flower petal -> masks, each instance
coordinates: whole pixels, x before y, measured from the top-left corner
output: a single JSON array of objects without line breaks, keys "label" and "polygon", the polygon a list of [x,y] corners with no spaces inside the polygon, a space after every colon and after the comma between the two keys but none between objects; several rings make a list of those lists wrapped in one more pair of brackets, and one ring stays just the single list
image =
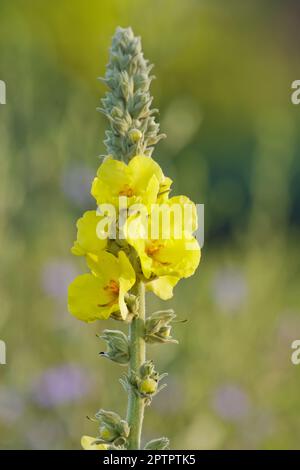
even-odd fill
[{"label": "flower petal", "polygon": [[197,241],[194,237],[190,237],[177,240],[172,239],[166,241],[157,253],[155,259],[153,270],[154,273],[159,276],[166,275],[173,275],[182,278],[190,277],[194,273],[200,262],[201,253],[199,245]]},{"label": "flower petal", "polygon": [[119,309],[117,301],[119,299],[114,299],[109,291],[105,290],[105,286],[101,279],[91,274],[84,274],[75,278],[73,282],[69,285],[68,294],[68,308],[70,313],[80,320],[87,322],[91,322],[100,319],[107,319],[111,314]]},{"label": "flower petal", "polygon": [[167,300],[173,297],[173,288],[177,283],[179,280],[179,278],[174,276],[163,276],[159,278],[149,282],[146,285],[146,289],[153,292],[155,294],[163,300]]},{"label": "flower petal", "polygon": [[91,194],[96,200],[98,205],[105,203],[116,203],[119,195],[123,188],[131,184],[130,178],[127,165],[123,162],[114,159],[109,157],[101,164],[98,170],[97,175],[92,184]]},{"label": "flower petal", "polygon": [[81,445],[84,450],[107,450],[108,448],[109,447],[105,444],[96,444],[97,439],[94,437],[88,436],[84,435],[86,436],[82,436],[81,441]]},{"label": "flower petal", "polygon": [[157,179],[159,184],[163,181],[164,177],[163,173],[159,165],[150,157],[139,155],[132,158],[128,166],[129,170],[132,175],[133,182],[134,186],[139,192],[143,192],[147,187],[149,182],[151,178],[155,175]]},{"label": "flower petal", "polygon": [[71,250],[74,255],[80,256],[84,255],[88,253],[98,254],[106,248],[107,244],[107,239],[99,238],[97,235],[97,226],[102,217],[97,215],[96,211],[86,211],[82,217],[77,221],[77,239],[74,244]]}]

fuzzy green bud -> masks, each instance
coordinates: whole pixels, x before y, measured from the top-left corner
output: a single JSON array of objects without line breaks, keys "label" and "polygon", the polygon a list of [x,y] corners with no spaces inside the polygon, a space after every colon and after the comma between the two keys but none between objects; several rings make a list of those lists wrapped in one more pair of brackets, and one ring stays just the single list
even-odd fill
[{"label": "fuzzy green bud", "polygon": [[129,132],[129,137],[133,143],[135,143],[139,142],[142,137],[142,132],[140,130],[136,129],[131,129]]},{"label": "fuzzy green bud", "polygon": [[146,321],[145,328],[145,338],[146,342],[151,343],[178,343],[178,341],[172,338],[170,334],[171,332],[171,323],[176,317],[176,316],[173,310],[165,310],[153,313]]},{"label": "fuzzy green bud", "polygon": [[162,450],[169,449],[170,442],[168,438],[164,437],[161,438],[155,439],[154,439],[150,441],[145,445],[144,449],[147,450]]},{"label": "fuzzy green bud", "polygon": [[153,397],[162,389],[167,385],[165,384],[159,387],[159,383],[167,374],[160,375],[155,369],[153,362],[152,360],[147,361],[140,367],[138,376],[131,377],[129,381],[133,387],[134,386],[137,392],[141,397],[145,399],[146,406],[150,404]]},{"label": "fuzzy green bud", "polygon": [[158,377],[158,373],[155,370],[154,364],[152,360],[149,360],[142,364],[142,365],[140,368],[140,376],[141,378],[145,378],[150,377],[150,376],[154,378]]},{"label": "fuzzy green bud", "polygon": [[113,442],[118,436],[118,434],[116,430],[112,427],[109,427],[105,425],[101,425],[99,429],[99,437],[105,441],[109,442]]},{"label": "fuzzy green bud", "polygon": [[95,419],[99,421],[99,441],[107,443],[113,443],[117,445],[124,443],[129,435],[130,430],[128,424],[125,420],[122,420],[118,414],[110,411],[101,410],[95,415]]},{"label": "fuzzy green bud", "polygon": [[152,99],[149,90],[153,76],[149,74],[153,66],[144,58],[139,37],[135,37],[131,29],[118,27],[114,35],[110,52],[110,58],[103,81],[108,86],[109,90],[102,102],[102,106],[99,110],[108,118],[110,128],[106,133],[105,145],[108,153],[112,154],[114,158],[128,161],[134,156],[139,154],[151,156],[155,144],[166,135],[159,133],[159,125],[156,121],[154,116],[157,110],[151,109]]},{"label": "fuzzy green bud", "polygon": [[101,352],[100,355],[120,364],[127,365],[129,361],[129,350],[128,339],[126,335],[122,331],[114,330],[104,330],[102,336],[99,337],[104,340],[107,344],[107,352]]}]

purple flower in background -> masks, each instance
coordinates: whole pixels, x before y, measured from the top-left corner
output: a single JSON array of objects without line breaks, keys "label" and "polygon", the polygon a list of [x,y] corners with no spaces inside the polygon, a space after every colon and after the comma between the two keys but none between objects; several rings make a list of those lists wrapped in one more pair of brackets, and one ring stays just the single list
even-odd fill
[{"label": "purple flower in background", "polygon": [[213,281],[213,296],[218,308],[224,312],[234,313],[241,308],[243,303],[247,297],[248,291],[247,283],[242,271],[236,269],[230,268],[226,268],[217,272],[217,273]]},{"label": "purple flower in background", "polygon": [[242,420],[249,414],[250,408],[250,403],[249,398],[245,391],[237,385],[233,384],[225,384],[216,389],[213,395],[212,402],[212,406],[214,410],[222,419],[235,422]]},{"label": "purple flower in background", "polygon": [[80,399],[90,391],[92,387],[91,381],[85,370],[74,364],[65,364],[48,369],[38,377],[33,386],[32,391],[33,400],[42,407],[52,407],[56,405],[66,404]]},{"label": "purple flower in background", "polygon": [[67,295],[68,286],[73,279],[77,276],[78,272],[72,263],[65,261],[54,260],[49,262],[44,266],[42,274],[42,285],[44,290],[48,295],[57,299],[61,298],[65,299]]},{"label": "purple flower in background", "polygon": [[94,174],[91,168],[83,166],[73,166],[67,168],[63,174],[62,179],[62,188],[67,197],[77,206],[81,208],[89,207],[88,206],[92,199],[90,194],[91,184],[93,180]]}]

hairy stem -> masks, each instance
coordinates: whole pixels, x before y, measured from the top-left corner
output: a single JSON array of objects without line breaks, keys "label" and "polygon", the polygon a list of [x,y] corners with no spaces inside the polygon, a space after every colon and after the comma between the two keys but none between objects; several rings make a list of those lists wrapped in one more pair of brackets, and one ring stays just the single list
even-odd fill
[{"label": "hairy stem", "polygon": [[[138,374],[140,366],[145,362],[146,352],[144,336],[145,316],[145,288],[143,282],[140,282],[137,286],[137,294],[139,298],[139,315],[133,319],[130,325],[129,330],[130,359],[129,370],[129,374]],[[130,427],[130,435],[128,441],[128,449],[132,449],[136,450],[140,449],[141,434],[144,414],[144,400],[136,394],[133,388],[130,389],[128,401],[127,420]]]}]

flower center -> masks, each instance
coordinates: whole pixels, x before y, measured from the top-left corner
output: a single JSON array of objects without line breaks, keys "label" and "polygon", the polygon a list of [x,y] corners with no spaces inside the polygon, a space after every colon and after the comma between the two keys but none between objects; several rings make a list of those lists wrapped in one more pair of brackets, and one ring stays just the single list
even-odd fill
[{"label": "flower center", "polygon": [[127,184],[126,183],[120,191],[119,190],[119,195],[121,196],[132,197],[134,194],[134,190]]},{"label": "flower center", "polygon": [[98,304],[97,306],[100,308],[109,307],[113,305],[118,297],[119,293],[119,283],[114,280],[110,280],[106,286],[103,289],[109,293],[110,295],[111,293],[112,298],[108,303],[104,304]]},{"label": "flower center", "polygon": [[118,296],[119,292],[119,286],[118,282],[114,280],[110,280],[108,284],[104,287],[104,290],[110,292],[114,296]]},{"label": "flower center", "polygon": [[157,241],[151,241],[147,247],[146,250],[147,255],[151,257],[154,257],[159,251],[163,246],[162,244]]},{"label": "flower center", "polygon": [[167,266],[171,264],[170,262],[164,261],[160,259],[159,260],[160,249],[164,247],[164,244],[159,242],[158,240],[154,240],[156,241],[151,241],[146,248],[146,254],[150,257],[157,263],[164,266]]}]

